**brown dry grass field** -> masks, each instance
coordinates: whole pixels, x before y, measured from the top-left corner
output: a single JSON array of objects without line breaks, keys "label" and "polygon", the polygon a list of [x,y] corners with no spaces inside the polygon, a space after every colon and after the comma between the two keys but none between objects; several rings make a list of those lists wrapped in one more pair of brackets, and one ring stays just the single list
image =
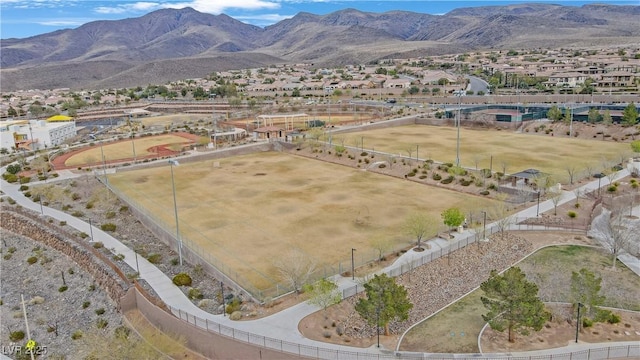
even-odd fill
[{"label": "brown dry grass field", "polygon": [[[356,262],[360,263],[375,258],[375,252],[370,244],[371,238],[383,236],[391,240],[395,249],[407,247],[415,240],[403,234],[403,226],[409,214],[418,211],[427,213],[439,220],[441,211],[449,207],[465,207],[472,196],[328,163],[281,153],[268,152],[195,163],[187,163],[173,168],[176,187],[180,229],[185,244],[194,243],[216,258],[222,260],[231,271],[243,276],[259,289],[269,288],[273,284],[265,278],[277,279],[274,260],[281,259],[289,249],[299,249],[315,259],[318,265],[334,265],[341,261],[344,269],[350,266],[351,248],[356,248]],[[164,166],[156,168],[122,172],[109,176],[109,183],[136,201],[175,231],[170,167]],[[474,202],[486,208],[495,206],[492,200],[477,198]]]},{"label": "brown dry grass field", "polygon": [[136,155],[139,159],[156,153],[147,150],[151,148],[166,145],[170,150],[178,151],[182,148],[182,144],[190,142],[183,137],[169,134],[164,135],[136,138],[133,145],[131,141],[123,141],[105,144],[101,147],[97,145],[70,157],[65,162],[65,166],[72,167],[89,165],[102,163],[102,152],[104,152],[105,162],[125,160],[134,158],[134,145]]},{"label": "brown dry grass field", "polygon": [[[490,168],[491,156],[493,156],[493,171],[503,171],[502,166],[506,163],[506,173],[513,173],[530,168],[534,168],[553,175],[562,183],[567,176],[566,166],[571,165],[576,166],[581,172],[588,163],[597,171],[602,171],[603,160],[618,161],[631,151],[628,143],[607,142],[592,140],[539,136],[515,133],[509,130],[476,130],[460,128],[460,162],[463,167],[475,168],[477,160],[479,168]],[[456,153],[457,129],[453,127],[418,125],[409,125],[391,128],[349,133],[340,135],[345,138],[345,145],[359,144],[363,138],[365,148],[408,156],[410,148],[412,156],[416,157],[416,146],[418,146],[419,158],[455,163]]]}]

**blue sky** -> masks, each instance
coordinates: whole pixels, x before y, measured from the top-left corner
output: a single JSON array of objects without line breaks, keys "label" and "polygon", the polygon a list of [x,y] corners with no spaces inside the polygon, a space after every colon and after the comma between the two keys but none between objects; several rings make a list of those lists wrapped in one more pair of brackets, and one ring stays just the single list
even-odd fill
[{"label": "blue sky", "polygon": [[0,0],[0,39],[23,38],[62,29],[75,28],[85,23],[98,20],[114,20],[137,17],[162,8],[178,8],[191,7],[199,11],[216,15],[223,13],[243,22],[263,27],[293,16],[303,11],[321,15],[347,8],[352,8],[369,12],[383,12],[393,10],[403,10],[437,15],[446,13],[454,8],[513,4],[518,3],[548,3],[577,6],[589,3],[607,3],[619,5],[633,5],[640,6],[640,0],[608,0],[592,1],[570,0],[451,0],[440,1],[422,0],[385,0],[381,1],[345,0],[187,0],[143,0],[139,1],[119,0]]}]

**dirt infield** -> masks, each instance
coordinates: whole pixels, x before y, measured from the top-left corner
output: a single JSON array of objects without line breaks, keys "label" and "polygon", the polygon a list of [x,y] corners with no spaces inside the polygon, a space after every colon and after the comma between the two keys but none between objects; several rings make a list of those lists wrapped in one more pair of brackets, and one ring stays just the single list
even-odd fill
[{"label": "dirt infield", "polygon": [[192,134],[181,132],[170,134],[136,138],[132,146],[130,138],[107,143],[101,147],[89,146],[74,150],[56,157],[51,160],[52,167],[56,170],[81,168],[99,166],[103,166],[102,155],[104,151],[104,163],[109,164],[113,164],[134,161],[133,150],[134,145],[136,149],[135,161],[170,156],[179,154],[182,148],[196,142],[198,136]]}]

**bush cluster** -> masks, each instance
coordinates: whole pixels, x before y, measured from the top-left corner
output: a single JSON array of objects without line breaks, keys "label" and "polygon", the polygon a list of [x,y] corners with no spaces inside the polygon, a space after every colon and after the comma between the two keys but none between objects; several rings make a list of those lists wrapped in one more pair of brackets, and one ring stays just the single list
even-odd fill
[{"label": "bush cluster", "polygon": [[192,278],[186,273],[179,273],[173,277],[173,283],[178,286],[191,286],[192,282]]}]

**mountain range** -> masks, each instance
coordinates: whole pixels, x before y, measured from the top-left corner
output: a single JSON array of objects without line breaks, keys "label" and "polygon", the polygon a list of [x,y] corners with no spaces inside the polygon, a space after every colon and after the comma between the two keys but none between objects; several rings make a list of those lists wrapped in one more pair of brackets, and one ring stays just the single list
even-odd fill
[{"label": "mountain range", "polygon": [[291,18],[263,28],[243,23],[228,16],[202,13],[190,8],[158,10],[137,18],[112,21],[94,21],[73,29],[62,30],[22,39],[2,39],[0,57],[0,82],[2,91],[25,89],[126,87],[206,76],[212,72],[259,67],[285,63],[312,63],[317,66],[327,67],[348,64],[369,64],[383,58],[405,58],[492,49],[520,49],[570,47],[598,47],[640,43],[640,6],[586,5],[579,7],[548,4],[519,4],[514,5],[460,8],[443,15],[434,15],[402,11],[375,13],[347,9],[324,15],[316,15],[302,12]]}]

